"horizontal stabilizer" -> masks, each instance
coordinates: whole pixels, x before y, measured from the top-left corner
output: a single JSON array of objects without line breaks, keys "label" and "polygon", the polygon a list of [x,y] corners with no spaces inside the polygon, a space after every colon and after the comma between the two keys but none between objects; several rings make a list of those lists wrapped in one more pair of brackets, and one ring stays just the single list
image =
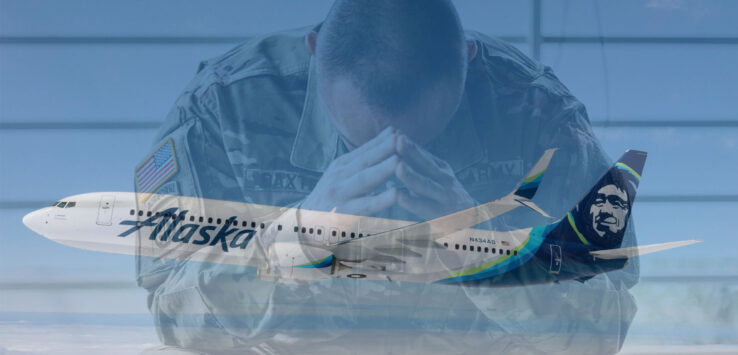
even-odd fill
[{"label": "horizontal stabilizer", "polygon": [[595,251],[591,251],[590,254],[596,258],[605,259],[618,259],[631,258],[637,256],[661,251],[702,242],[701,240],[688,240],[684,241],[681,241],[647,245],[643,246],[630,247]]},{"label": "horizontal stabilizer", "polygon": [[547,218],[554,218],[549,215],[543,210],[534,203],[532,201],[524,199],[515,199],[517,202],[526,207],[538,213]]}]

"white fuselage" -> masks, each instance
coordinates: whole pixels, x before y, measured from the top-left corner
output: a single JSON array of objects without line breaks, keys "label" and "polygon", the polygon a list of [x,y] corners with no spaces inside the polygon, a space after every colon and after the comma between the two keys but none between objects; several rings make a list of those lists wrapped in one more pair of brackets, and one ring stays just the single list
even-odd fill
[{"label": "white fuselage", "polygon": [[[467,228],[440,234],[429,231],[433,238],[419,238],[399,232],[384,238],[379,245],[370,239],[376,234],[385,234],[389,231],[405,229],[415,222],[263,205],[169,195],[145,195],[117,192],[78,194],[64,199],[66,207],[52,206],[35,211],[24,218],[24,223],[39,234],[62,244],[90,250],[154,257],[244,265],[259,267],[261,276],[275,280],[294,279],[310,279],[347,276],[375,279],[390,279],[426,282],[438,280],[456,272],[503,258],[516,257],[518,248],[526,239],[529,229],[512,232],[498,232]],[[504,207],[502,213],[517,206]]]}]

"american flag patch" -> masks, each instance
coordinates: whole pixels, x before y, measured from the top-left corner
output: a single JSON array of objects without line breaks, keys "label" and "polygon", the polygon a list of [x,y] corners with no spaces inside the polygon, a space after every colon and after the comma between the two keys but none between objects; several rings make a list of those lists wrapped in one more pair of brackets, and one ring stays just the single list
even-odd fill
[{"label": "american flag patch", "polygon": [[177,171],[178,168],[172,140],[170,138],[159,146],[148,158],[137,167],[135,171],[136,187],[138,193],[152,193]]},{"label": "american flag patch", "polygon": [[507,241],[501,241],[501,244],[504,246],[510,246],[510,243]]}]

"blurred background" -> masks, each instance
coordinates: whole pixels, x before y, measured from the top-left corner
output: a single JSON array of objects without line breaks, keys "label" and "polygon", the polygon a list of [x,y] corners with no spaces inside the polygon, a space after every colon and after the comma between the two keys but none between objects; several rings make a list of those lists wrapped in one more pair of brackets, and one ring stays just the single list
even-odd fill
[{"label": "blurred background", "polygon": [[[332,1],[136,1],[132,2],[0,0],[0,353],[100,351],[112,345],[122,353],[133,352],[158,343],[146,305],[145,292],[134,285],[134,258],[74,249],[51,242],[25,228],[20,220],[25,214],[68,195],[96,191],[133,191],[133,168],[150,152],[153,134],[184,86],[194,75],[199,62],[225,52],[250,35],[315,24],[323,19]],[[624,352],[738,352],[738,239],[733,228],[738,208],[738,29],[738,2],[729,0],[555,1],[456,1],[464,27],[506,39],[527,54],[552,67],[561,80],[587,107],[594,130],[612,159],[631,148],[650,152],[633,215],[640,244],[702,238],[704,243],[641,258],[641,282],[632,290],[639,308],[625,344]]]}]

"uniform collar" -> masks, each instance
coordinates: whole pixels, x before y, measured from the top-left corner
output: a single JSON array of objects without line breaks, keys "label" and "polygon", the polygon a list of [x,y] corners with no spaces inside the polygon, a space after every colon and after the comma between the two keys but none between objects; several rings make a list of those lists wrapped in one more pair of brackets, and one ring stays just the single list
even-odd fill
[{"label": "uniform collar", "polygon": [[[337,131],[327,115],[319,97],[316,84],[315,64],[312,56],[310,60],[305,100],[301,118],[291,153],[290,161],[293,166],[304,169],[317,172],[323,172],[339,153],[339,136]],[[455,172],[470,166],[482,160],[486,155],[484,148],[480,141],[475,128],[467,95],[464,95],[461,105],[448,125],[441,134],[424,147],[438,157],[449,163]]]},{"label": "uniform collar", "polygon": [[293,166],[304,169],[322,173],[336,156],[339,138],[338,133],[326,114],[318,97],[318,92],[316,82],[314,55],[310,59],[306,93],[302,113],[291,152],[290,161]]}]

